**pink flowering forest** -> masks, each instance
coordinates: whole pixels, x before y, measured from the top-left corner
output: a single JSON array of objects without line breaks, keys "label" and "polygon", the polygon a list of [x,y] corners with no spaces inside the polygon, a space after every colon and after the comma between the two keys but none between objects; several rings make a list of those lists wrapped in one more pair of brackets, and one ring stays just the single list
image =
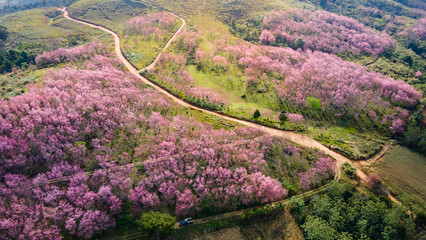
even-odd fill
[{"label": "pink flowering forest", "polygon": [[[167,208],[171,214],[181,217],[213,214],[279,200],[302,191],[317,187],[333,177],[335,164],[334,160],[313,150],[301,148],[282,140],[270,137],[259,131],[243,127],[237,127],[230,130],[215,130],[210,125],[197,122],[186,111],[155,91],[142,86],[138,79],[123,70],[123,66],[109,54],[97,55],[99,46],[93,43],[75,49],[56,51],[43,54],[43,63],[70,60],[67,65],[57,70],[50,70],[44,75],[42,86],[33,86],[23,95],[0,100],[0,214],[0,239],[35,239],[90,238],[101,232],[114,227],[124,214],[135,216],[142,212]],[[84,53],[76,66],[72,66],[77,56],[69,51]]]},{"label": "pink flowering forest", "polygon": [[[118,225],[127,218],[136,219],[142,212],[164,210],[180,219],[188,216],[204,217],[273,202],[322,186],[335,177],[336,160],[314,149],[308,149],[251,128],[229,124],[227,130],[215,128],[208,119],[180,106],[151,88],[129,73],[104,43],[95,42],[67,49],[59,49],[39,55],[35,61],[39,69],[56,66],[44,74],[40,83],[28,86],[28,91],[19,96],[0,100],[0,216],[0,239],[56,239],[91,238]],[[394,41],[386,34],[368,28],[354,19],[320,11],[291,10],[271,13],[263,19],[263,30],[257,45],[226,36],[217,39],[197,30],[181,32],[169,50],[162,55],[154,69],[144,73],[148,77],[180,98],[207,109],[238,115],[225,94],[208,87],[200,87],[188,67],[193,66],[197,73],[212,74],[216,77],[236,76],[242,83],[234,86],[245,93],[243,98],[257,94],[268,94],[266,104],[268,111],[282,113],[287,122],[302,126],[307,120],[331,122],[347,121],[355,126],[366,122],[385,133],[400,134],[405,132],[412,109],[422,100],[423,96],[411,85],[376,72],[368,71],[366,67],[345,60],[334,54],[344,54],[377,56],[394,46]],[[124,23],[123,35],[142,36],[161,42],[176,25],[176,17],[165,12],[160,12],[132,18]],[[400,37],[424,38],[423,20],[401,33]],[[421,78],[423,73],[417,72],[415,78]]]},{"label": "pink flowering forest", "polygon": [[260,43],[268,45],[289,46],[295,49],[300,48],[305,50],[309,49],[314,51],[316,50],[336,54],[349,52],[355,55],[363,54],[372,55],[378,55],[394,45],[394,40],[390,36],[385,33],[379,33],[365,26],[356,20],[349,17],[339,15],[324,11],[318,11],[312,12],[308,10],[295,10],[282,11],[278,12],[272,11],[263,21],[263,30],[260,39]]},{"label": "pink flowering forest", "polygon": [[[196,65],[198,70],[205,73],[219,74],[223,76],[232,75],[236,70],[244,82],[241,86],[247,94],[257,94],[251,89],[262,89],[273,96],[269,104],[275,106],[271,109],[279,112],[283,109],[293,114],[299,114],[299,120],[304,117],[321,120],[338,121],[344,119],[357,122],[362,121],[368,121],[377,128],[395,133],[403,133],[405,129],[410,110],[420,102],[422,95],[412,86],[402,81],[396,80],[376,72],[369,72],[367,68],[355,63],[343,60],[338,56],[320,51],[304,50],[296,50],[286,47],[279,47],[260,45],[256,45],[241,41],[219,39],[213,42],[214,48],[208,53],[200,47],[200,43],[205,40],[200,34],[193,32],[183,32],[174,45],[175,50],[163,55],[157,67],[149,73],[150,77],[176,94],[202,106],[207,106],[214,110],[232,112],[231,106],[223,95],[210,89],[203,89],[204,94],[198,93],[201,89],[194,94],[193,89],[197,87],[196,81],[188,72],[186,67],[192,64]],[[320,109],[313,109],[308,101],[309,97],[318,100],[320,105]],[[294,119],[294,115],[290,115],[289,119]],[[292,122],[302,122],[296,119]]]}]

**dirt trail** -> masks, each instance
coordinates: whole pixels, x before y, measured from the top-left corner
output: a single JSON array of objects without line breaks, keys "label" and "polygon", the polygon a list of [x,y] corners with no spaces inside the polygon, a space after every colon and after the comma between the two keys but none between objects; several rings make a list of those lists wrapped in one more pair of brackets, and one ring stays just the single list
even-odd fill
[{"label": "dirt trail", "polygon": [[[305,147],[311,148],[315,148],[327,154],[336,159],[337,163],[337,169],[334,181],[340,180],[340,169],[343,164],[347,162],[353,165],[352,161],[346,157],[326,147],[319,142],[313,139],[308,136],[293,132],[285,131],[243,120],[221,114],[192,105],[173,95],[161,87],[148,80],[148,79],[140,75],[140,71],[153,69],[158,61],[161,55],[170,45],[176,37],[183,29],[186,24],[186,21],[180,17],[172,13],[170,13],[184,21],[179,29],[167,43],[162,51],[151,65],[141,70],[137,70],[124,56],[121,50],[120,37],[113,31],[102,26],[85,21],[72,18],[69,15],[66,9],[67,8],[59,9],[64,12],[64,17],[69,20],[76,22],[98,29],[105,31],[113,36],[115,45],[114,48],[118,58],[126,67],[131,73],[146,84],[154,88],[167,96],[177,103],[184,107],[193,109],[232,121],[243,125],[261,130],[273,136],[277,136]],[[235,211],[211,217],[195,220],[197,224],[213,220],[217,220],[237,215],[241,215],[246,210]],[[315,194],[323,190],[327,187],[325,186],[297,195],[301,197]],[[368,176],[358,168],[356,172],[358,176],[361,180],[366,181]],[[389,198],[396,203],[401,204],[393,196],[389,195]],[[288,203],[289,199],[288,199],[271,204]],[[375,159],[378,157],[374,157],[371,159]]]},{"label": "dirt trail", "polygon": [[178,34],[182,31],[186,24],[186,20],[175,14],[170,12],[167,12],[170,14],[178,18],[182,21],[182,24],[178,30],[173,34],[172,38],[168,41],[164,47],[162,52],[161,53],[157,55],[156,59],[148,66],[138,71],[140,72],[152,70],[155,66],[159,60],[162,54],[171,44],[176,38]]},{"label": "dirt trail", "polygon": [[[173,95],[157,85],[153,83],[146,78],[140,75],[138,70],[126,59],[122,53],[120,45],[120,37],[113,31],[104,27],[84,21],[75,19],[70,17],[66,9],[61,9],[64,13],[64,17],[69,20],[76,22],[98,29],[105,31],[113,36],[115,45],[114,48],[118,58],[126,67],[130,72],[141,80],[146,84],[154,88],[167,96],[177,103],[185,107],[193,109],[223,118],[243,125],[261,130],[273,136],[277,136],[296,143],[305,147],[316,148],[325,153],[331,156],[337,160],[338,168],[344,163],[347,162],[351,163],[351,160],[340,154],[331,150],[323,145],[319,142],[305,135],[293,132],[285,131],[243,120],[221,114],[192,105]],[[175,38],[178,33],[182,30],[186,23],[184,20],[181,27],[171,40]],[[360,171],[358,172],[360,179],[365,179],[365,174]],[[164,52],[171,43],[169,40],[162,52]],[[147,68],[151,68],[156,65],[153,63]]]}]

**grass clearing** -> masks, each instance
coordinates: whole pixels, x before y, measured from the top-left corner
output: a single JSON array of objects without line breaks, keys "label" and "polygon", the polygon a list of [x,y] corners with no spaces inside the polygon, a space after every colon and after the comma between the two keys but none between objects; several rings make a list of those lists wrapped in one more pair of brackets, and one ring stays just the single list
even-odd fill
[{"label": "grass clearing", "polygon": [[285,9],[295,7],[302,7],[312,8],[313,4],[306,2],[301,2],[297,0],[288,0],[284,1],[270,0],[252,0],[238,1],[220,0],[216,1],[198,0],[189,1],[185,0],[177,0],[173,1],[165,0],[145,0],[148,2],[157,5],[181,15],[191,22],[201,15],[210,16],[215,19],[222,21],[231,20],[232,18],[239,19],[251,18],[259,16],[265,15],[274,9]]},{"label": "grass clearing", "polygon": [[128,0],[82,0],[71,5],[68,9],[70,16],[104,26],[114,31],[121,36],[123,35],[123,23],[133,17],[147,12],[153,9],[140,1]]},{"label": "grass clearing", "polygon": [[[359,160],[363,159],[367,159],[379,152],[386,142],[387,138],[380,135],[372,131],[368,132],[362,133],[358,130],[352,127],[348,127],[333,125],[329,125],[325,127],[309,127],[308,130],[310,136],[328,146],[329,148],[337,150],[344,153],[349,156],[353,159]],[[308,125],[315,125],[316,123],[312,122]]]},{"label": "grass clearing", "polygon": [[28,49],[38,54],[44,51],[52,50],[63,47],[66,48],[89,42],[96,38],[100,40],[104,40],[110,38],[109,35],[100,30],[97,30],[65,19],[61,13],[52,18],[47,16],[51,11],[55,12],[56,8],[42,8],[19,12],[9,15],[0,18],[0,25],[5,26],[8,30],[10,34],[5,44],[6,48]]},{"label": "grass clearing", "polygon": [[417,204],[426,209],[425,201],[426,203],[426,157],[408,148],[397,145],[392,149],[389,152],[382,161],[374,165],[380,175],[384,180],[387,186],[391,188],[394,192],[398,194],[398,198],[406,205],[412,207]]}]

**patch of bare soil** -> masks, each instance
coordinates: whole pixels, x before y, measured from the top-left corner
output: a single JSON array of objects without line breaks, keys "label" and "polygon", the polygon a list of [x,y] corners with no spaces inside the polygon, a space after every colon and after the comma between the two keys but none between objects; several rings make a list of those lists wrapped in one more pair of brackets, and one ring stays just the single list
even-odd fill
[{"label": "patch of bare soil", "polygon": [[240,227],[232,227],[234,228],[229,228],[206,234],[203,236],[195,239],[200,240],[245,240],[245,239],[240,230]]}]

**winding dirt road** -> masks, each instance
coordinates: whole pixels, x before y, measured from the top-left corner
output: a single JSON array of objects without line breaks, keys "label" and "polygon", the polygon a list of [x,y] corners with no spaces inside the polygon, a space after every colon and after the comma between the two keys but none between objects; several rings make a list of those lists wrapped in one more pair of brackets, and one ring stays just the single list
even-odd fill
[{"label": "winding dirt road", "polygon": [[[243,120],[221,114],[195,106],[173,95],[154,83],[139,74],[140,71],[135,68],[124,56],[121,50],[120,37],[113,31],[102,26],[80,20],[70,17],[66,9],[61,9],[64,13],[64,17],[69,20],[76,22],[98,29],[102,30],[110,34],[114,37],[114,49],[119,59],[131,73],[146,84],[154,88],[160,92],[166,95],[174,101],[184,107],[197,110],[203,112],[235,122],[243,125],[261,130],[273,136],[277,136],[305,147],[311,148],[315,148],[331,156],[337,160],[337,167],[340,168],[340,166],[346,162],[351,163],[351,160],[344,156],[327,148],[319,142],[305,135],[293,132],[285,131]],[[180,33],[187,22],[183,19],[183,24],[166,45],[162,52],[157,56],[156,61],[161,55],[170,46],[171,42],[175,39],[176,35]],[[357,173],[362,180],[366,179],[366,175],[361,171],[358,170]],[[155,65],[155,60],[154,63],[144,69],[153,68]]]},{"label": "winding dirt road", "polygon": [[[154,88],[167,96],[177,103],[184,107],[193,109],[232,121],[237,123],[243,125],[261,130],[273,136],[277,136],[305,147],[311,148],[315,148],[335,158],[337,162],[337,169],[334,181],[338,181],[340,178],[340,169],[343,164],[347,162],[353,165],[351,160],[344,156],[326,147],[319,142],[305,135],[293,132],[285,131],[265,126],[251,122],[239,119],[221,114],[195,106],[173,95],[154,83],[150,81],[146,78],[140,75],[141,71],[153,69],[161,56],[171,44],[186,25],[186,21],[182,18],[172,13],[170,13],[182,20],[182,25],[164,47],[163,51],[159,54],[153,63],[147,67],[141,70],[137,70],[124,56],[121,50],[120,37],[113,31],[102,26],[85,21],[76,19],[69,16],[66,8],[59,9],[64,12],[64,17],[69,20],[82,24],[107,32],[114,37],[114,47],[116,55],[131,73],[146,84]],[[195,221],[196,224],[203,223],[208,221],[226,218],[237,215],[241,215],[245,210],[241,210],[201,219]],[[314,194],[324,190],[326,186],[319,187],[320,188],[297,195],[302,197]],[[367,178],[366,174],[359,169],[357,169],[357,175],[362,180],[366,182]],[[401,204],[393,196],[389,195],[389,198],[396,203]],[[272,204],[287,203],[290,199],[286,199]],[[375,159],[376,157],[371,158]]]}]

